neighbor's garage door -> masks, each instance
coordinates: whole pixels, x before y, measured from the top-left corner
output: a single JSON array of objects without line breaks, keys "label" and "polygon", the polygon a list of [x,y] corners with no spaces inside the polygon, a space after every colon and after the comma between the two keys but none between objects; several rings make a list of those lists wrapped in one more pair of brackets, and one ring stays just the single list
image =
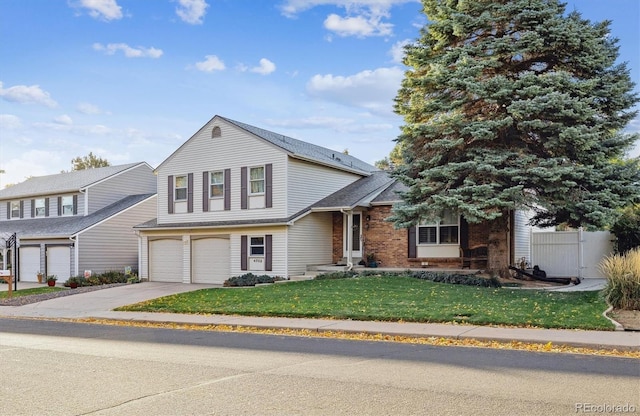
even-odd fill
[{"label": "neighbor's garage door", "polygon": [[33,247],[23,246],[19,248],[20,260],[20,266],[19,271],[20,277],[20,281],[27,282],[37,282],[37,274],[40,270],[40,247]]},{"label": "neighbor's garage door", "polygon": [[55,275],[60,282],[65,282],[71,276],[70,259],[70,247],[66,246],[54,246],[50,247],[47,247],[47,264],[46,275]]},{"label": "neighbor's garage door", "polygon": [[192,240],[192,271],[193,283],[221,284],[230,277],[230,240],[227,238],[204,238],[200,239]]},{"label": "neighbor's garage door", "polygon": [[149,242],[149,280],[163,282],[182,282],[183,258],[182,241],[175,239],[162,239],[160,240],[154,240]]}]

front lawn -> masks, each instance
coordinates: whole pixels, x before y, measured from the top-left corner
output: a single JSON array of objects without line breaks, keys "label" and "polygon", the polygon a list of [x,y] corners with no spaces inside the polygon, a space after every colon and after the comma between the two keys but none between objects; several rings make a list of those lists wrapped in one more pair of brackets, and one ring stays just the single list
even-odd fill
[{"label": "front lawn", "polygon": [[141,311],[204,314],[230,314],[243,315],[390,321],[425,322],[453,322],[483,325],[507,325],[523,327],[565,328],[611,330],[615,328],[601,313],[608,307],[598,292],[552,292],[537,290],[497,289],[438,283],[406,277],[363,277],[359,278],[332,280],[316,280],[284,283],[258,287],[207,289],[169,296],[119,308],[120,311]]},{"label": "front lawn", "polygon": [[[53,292],[63,290],[67,290],[63,288],[57,287],[42,286],[44,287],[40,287],[25,289],[19,289],[16,291],[12,291],[12,297],[16,297],[34,295]],[[5,299],[8,295],[8,291],[0,291],[0,299]]]}]

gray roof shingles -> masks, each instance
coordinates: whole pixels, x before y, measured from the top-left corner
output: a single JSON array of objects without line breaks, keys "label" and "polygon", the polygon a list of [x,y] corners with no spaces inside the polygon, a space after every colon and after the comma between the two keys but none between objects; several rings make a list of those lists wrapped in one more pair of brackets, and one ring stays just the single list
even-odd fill
[{"label": "gray roof shingles", "polygon": [[19,238],[58,237],[69,237],[113,216],[126,209],[155,195],[156,194],[142,194],[128,196],[116,202],[89,215],[85,216],[55,217],[0,221],[0,234],[5,233],[17,233]]},{"label": "gray roof shingles", "polygon": [[119,173],[144,162],[120,165],[74,171],[51,175],[30,178],[25,181],[0,190],[0,200],[5,200],[11,198],[21,198],[40,195],[48,195],[67,192],[76,192],[85,187]]},{"label": "gray roof shingles", "polygon": [[295,156],[303,157],[340,168],[347,168],[367,173],[377,171],[377,168],[354,157],[349,155],[326,148],[276,133],[244,123],[219,116],[222,119],[269,142],[270,143],[283,149]]}]

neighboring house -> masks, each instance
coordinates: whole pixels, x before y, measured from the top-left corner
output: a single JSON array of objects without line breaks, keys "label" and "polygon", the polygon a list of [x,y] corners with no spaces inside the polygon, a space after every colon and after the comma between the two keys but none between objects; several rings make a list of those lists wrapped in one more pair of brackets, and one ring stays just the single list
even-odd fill
[{"label": "neighboring house", "polygon": [[[140,277],[154,281],[193,283],[221,283],[230,277],[249,272],[286,277],[304,274],[310,265],[333,264],[355,264],[372,252],[384,267],[420,267],[427,262],[431,265],[460,267],[460,247],[486,244],[487,232],[484,226],[469,225],[457,215],[447,213],[440,223],[399,230],[385,220],[390,214],[392,205],[399,200],[396,192],[401,186],[384,172],[351,156],[216,115],[156,169],[158,184],[158,218],[135,227],[140,236]],[[518,246],[512,244],[512,259],[517,257]],[[520,216],[513,214],[514,224]],[[512,241],[517,233],[511,230]]]},{"label": "neighboring house", "polygon": [[[37,272],[47,275],[56,275],[62,282],[87,270],[97,273],[113,270],[123,270],[127,265],[136,270],[138,262],[138,239],[132,227],[156,216],[156,179],[152,169],[147,163],[137,163],[76,171],[40,177],[34,177],[0,191],[0,237],[6,238],[15,232],[19,241],[18,258],[18,275],[21,281],[37,281]],[[10,259],[6,248],[2,247],[4,259]]]}]

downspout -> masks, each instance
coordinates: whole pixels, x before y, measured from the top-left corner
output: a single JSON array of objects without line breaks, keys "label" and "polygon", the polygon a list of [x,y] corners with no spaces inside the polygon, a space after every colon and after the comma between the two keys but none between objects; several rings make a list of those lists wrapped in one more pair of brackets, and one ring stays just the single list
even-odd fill
[{"label": "downspout", "polygon": [[77,235],[69,237],[69,239],[73,242],[74,250],[74,271],[73,276],[78,276],[79,274],[79,250],[77,238]]},{"label": "downspout", "polygon": [[341,207],[340,212],[347,215],[346,239],[347,245],[347,271],[351,271],[353,269],[352,248],[353,245],[352,236],[353,219],[352,210],[346,211]]},{"label": "downspout", "polygon": [[88,214],[88,193],[86,189],[86,188],[82,189],[78,189],[81,194],[84,194],[84,216],[87,216]]}]

